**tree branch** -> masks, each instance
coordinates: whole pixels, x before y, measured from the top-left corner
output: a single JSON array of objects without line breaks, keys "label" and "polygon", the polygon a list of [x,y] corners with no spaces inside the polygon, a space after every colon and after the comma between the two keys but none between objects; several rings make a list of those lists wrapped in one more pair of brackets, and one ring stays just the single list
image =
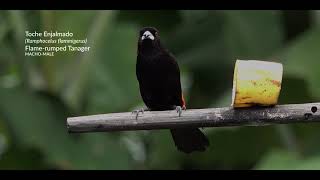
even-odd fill
[{"label": "tree branch", "polygon": [[308,103],[304,104],[299,104],[279,105],[272,107],[256,107],[235,109],[231,107],[200,109],[190,109],[186,111],[183,111],[181,117],[178,117],[177,111],[147,111],[142,114],[141,113],[136,121],[135,115],[130,112],[104,114],[87,116],[73,117],[69,117],[67,120],[67,127],[69,132],[77,133],[84,132],[97,132],[116,131],[139,130],[168,129],[175,128],[198,127],[216,127],[239,126],[260,126],[276,124],[303,123],[320,122],[320,111],[317,110],[320,108],[320,103]]}]

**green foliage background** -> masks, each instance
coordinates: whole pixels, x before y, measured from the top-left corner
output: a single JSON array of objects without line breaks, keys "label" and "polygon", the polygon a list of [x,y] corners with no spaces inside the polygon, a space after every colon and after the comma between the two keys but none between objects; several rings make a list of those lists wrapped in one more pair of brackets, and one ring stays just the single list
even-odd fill
[{"label": "green foliage background", "polygon": [[[143,105],[139,92],[135,72],[138,31],[142,26],[155,26],[159,30],[162,41],[175,55],[181,68],[183,88],[188,108],[200,108],[230,106],[233,70],[235,59],[255,59],[281,62],[284,66],[284,76],[279,104],[317,102],[320,98],[320,50],[320,15],[319,11],[203,11],[0,11],[0,169],[7,169],[320,169],[320,133],[318,124],[283,125],[259,127],[205,128],[204,131],[210,140],[211,146],[205,153],[196,153],[189,155],[182,154],[176,151],[168,130],[104,133],[68,134],[66,127],[66,117],[71,116],[130,111]],[[58,53],[53,57],[24,57],[24,34],[25,30],[34,31],[53,30],[73,32],[75,37],[81,39],[87,37],[91,48],[90,53]]]}]

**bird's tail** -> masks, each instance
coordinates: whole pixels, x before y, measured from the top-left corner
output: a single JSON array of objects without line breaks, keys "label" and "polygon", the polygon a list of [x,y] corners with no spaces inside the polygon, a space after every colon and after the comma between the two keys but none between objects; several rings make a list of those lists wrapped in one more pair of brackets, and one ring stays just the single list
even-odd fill
[{"label": "bird's tail", "polygon": [[195,128],[183,128],[179,129],[171,129],[171,134],[175,144],[178,150],[183,152],[186,153],[190,153],[195,151],[199,151],[202,152],[206,150],[207,146],[209,146],[209,142],[207,138],[199,129]]}]

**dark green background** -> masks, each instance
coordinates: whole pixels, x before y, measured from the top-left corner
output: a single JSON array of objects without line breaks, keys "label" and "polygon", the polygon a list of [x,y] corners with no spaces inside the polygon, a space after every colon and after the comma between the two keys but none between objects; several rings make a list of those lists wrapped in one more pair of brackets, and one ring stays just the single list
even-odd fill
[{"label": "dark green background", "polygon": [[[279,104],[317,102],[320,98],[320,26],[320,11],[0,11],[0,169],[320,169],[320,129],[318,124],[283,125],[260,127],[207,128],[203,129],[210,140],[211,146],[205,153],[183,154],[176,151],[168,130],[104,133],[68,134],[66,127],[66,117],[71,116],[130,111],[143,105],[139,92],[135,72],[135,68],[138,34],[139,29],[144,26],[155,26],[160,32],[161,40],[171,51],[176,56],[182,72],[182,84],[188,108],[200,108],[230,106],[233,70],[236,58],[247,60],[254,59],[281,62],[285,68]],[[74,32],[75,38],[88,38],[91,53],[58,53],[53,57],[24,57],[24,35],[25,30],[34,31],[53,30]]]}]

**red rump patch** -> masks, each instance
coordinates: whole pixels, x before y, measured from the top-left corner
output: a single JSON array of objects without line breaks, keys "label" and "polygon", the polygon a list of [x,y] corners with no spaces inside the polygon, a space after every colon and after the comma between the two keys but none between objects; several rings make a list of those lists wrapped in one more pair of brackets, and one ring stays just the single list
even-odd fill
[{"label": "red rump patch", "polygon": [[183,98],[181,98],[182,100],[182,108],[185,109],[186,107],[185,99],[184,98],[183,93],[181,97]]}]

